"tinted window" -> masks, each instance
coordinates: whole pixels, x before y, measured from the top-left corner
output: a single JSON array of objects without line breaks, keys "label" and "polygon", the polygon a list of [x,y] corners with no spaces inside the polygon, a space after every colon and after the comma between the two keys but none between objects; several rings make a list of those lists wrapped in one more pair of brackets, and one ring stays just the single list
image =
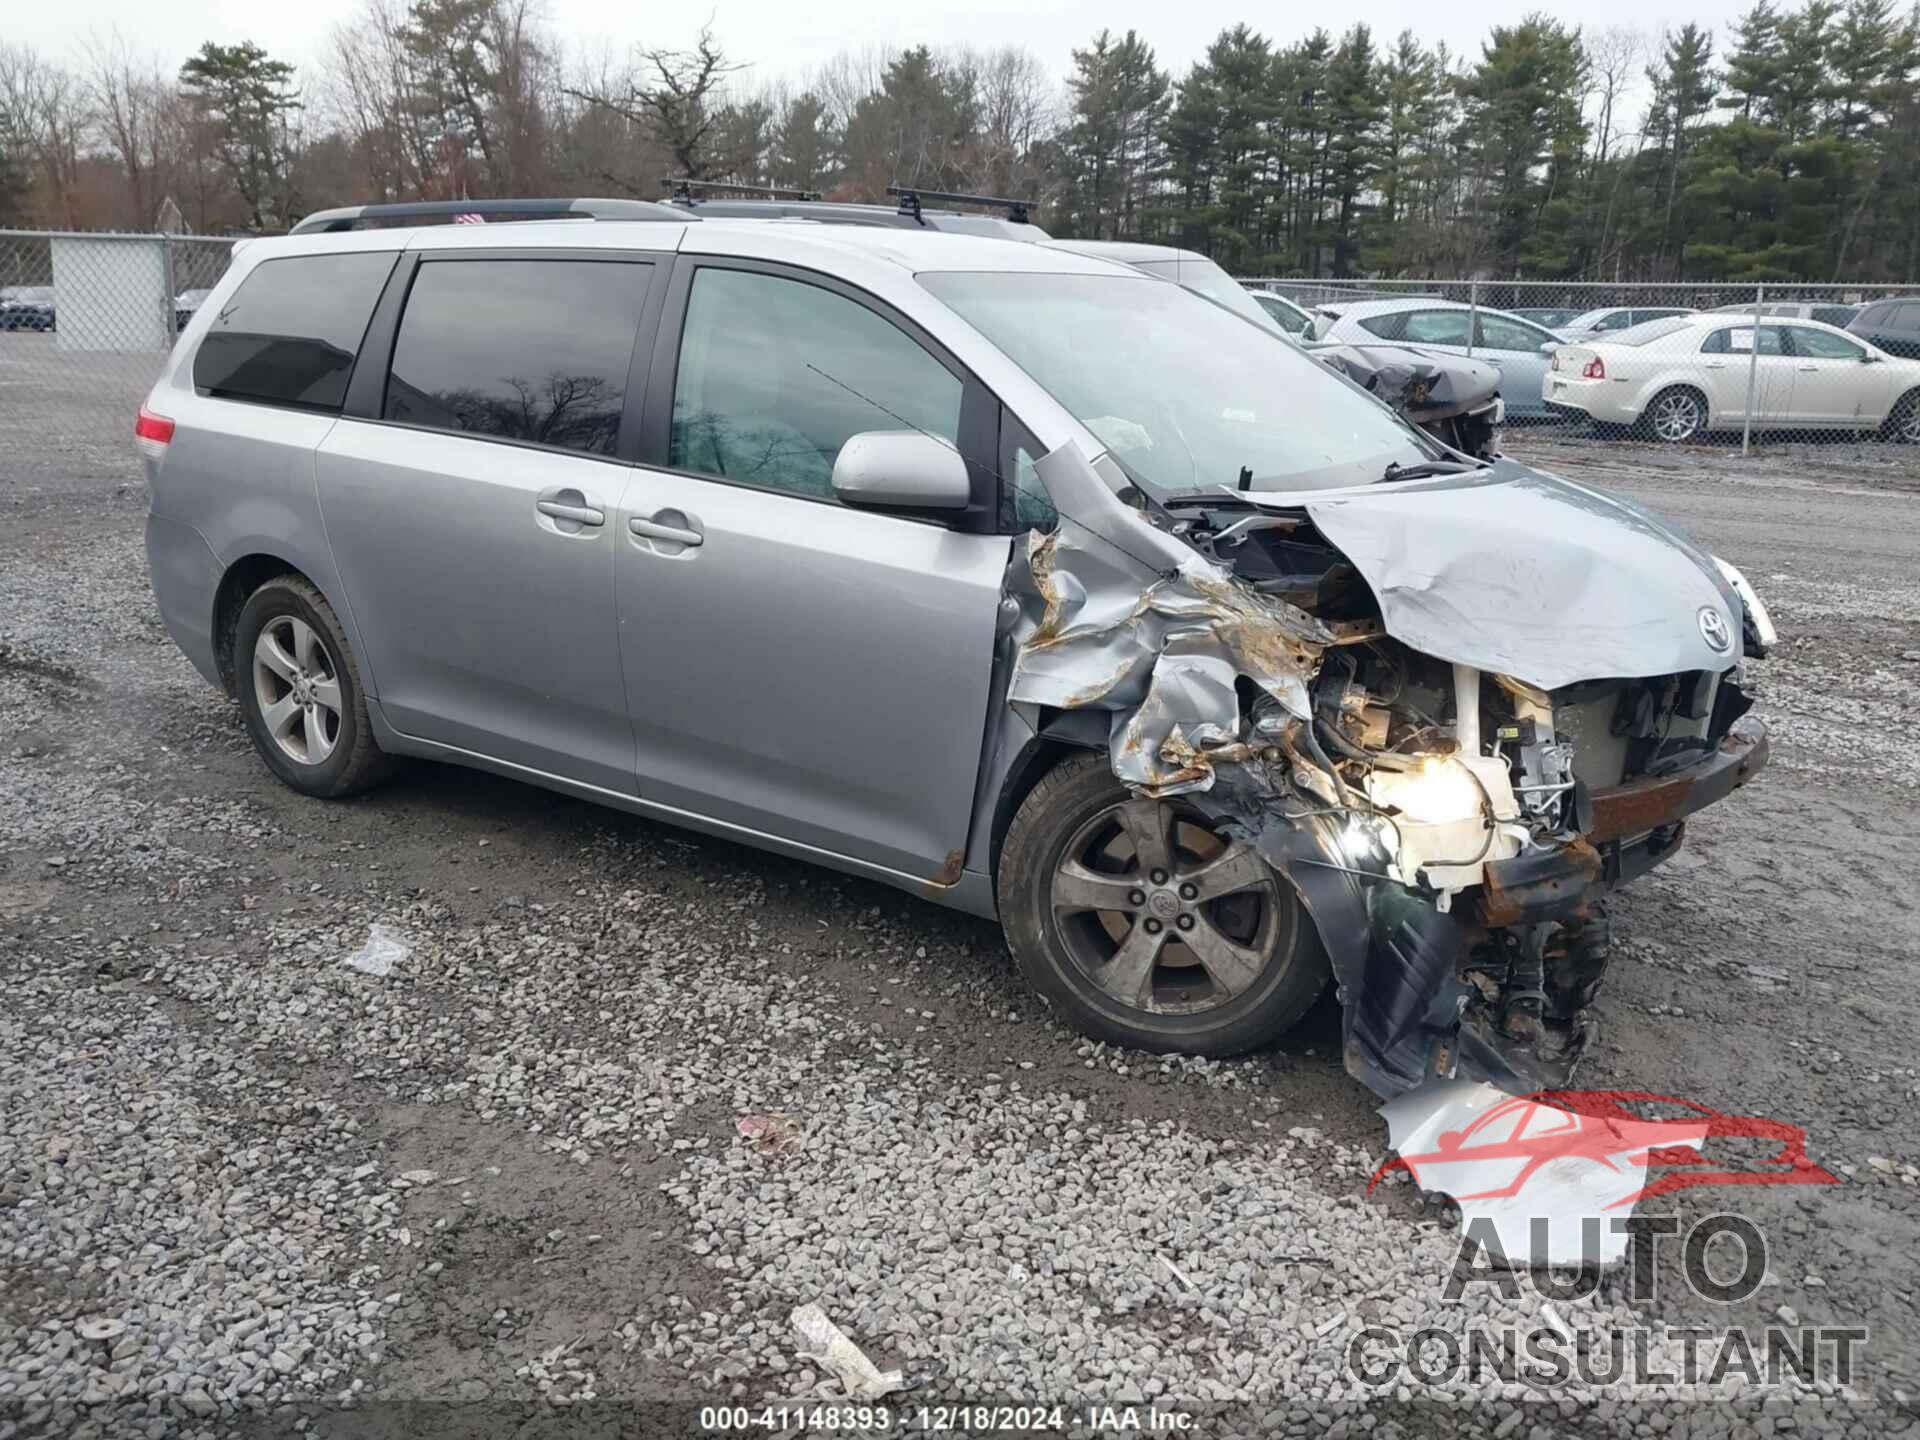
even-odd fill
[{"label": "tinted window", "polygon": [[1553,341],[1555,337],[1543,331],[1539,331],[1519,321],[1499,316],[1482,314],[1479,318],[1480,343],[1491,349],[1507,351],[1538,352],[1541,345]]},{"label": "tinted window", "polygon": [[1901,330],[1920,330],[1920,304],[1910,302],[1899,306],[1892,316],[1883,322],[1890,328]]},{"label": "tinted window", "polygon": [[1414,312],[1405,316],[1403,335],[1409,342],[1465,346],[1468,342],[1468,311],[1432,311]]},{"label": "tinted window", "polygon": [[343,402],[354,359],[381,289],[397,258],[394,253],[360,252],[294,257],[261,262],[220,309],[194,357],[193,376],[196,387],[216,395],[335,412]]},{"label": "tinted window", "polygon": [[694,279],[681,341],[670,441],[669,465],[746,484],[830,498],[832,466],[845,440],[860,432],[917,429],[957,443],[963,383],[912,338],[869,308],[819,286],[760,273],[703,267]]},{"label": "tinted window", "polygon": [[423,262],[413,282],[400,323],[384,405],[384,417],[404,423],[606,455],[615,453],[630,364],[652,266],[608,261],[548,260],[451,260]]},{"label": "tinted window", "polygon": [[1855,312],[1851,306],[1815,306],[1810,317],[1821,322],[1843,328],[1853,319]]},{"label": "tinted window", "polygon": [[1865,353],[1859,346],[1836,335],[1804,327],[1794,327],[1790,333],[1795,354],[1811,358],[1858,361]]},{"label": "tinted window", "polygon": [[1634,312],[1626,310],[1619,310],[1604,317],[1595,328],[1602,331],[1625,329],[1634,322]]},{"label": "tinted window", "polygon": [[1399,338],[1402,333],[1406,317],[1398,314],[1388,314],[1360,318],[1356,323],[1362,328],[1382,338]]}]

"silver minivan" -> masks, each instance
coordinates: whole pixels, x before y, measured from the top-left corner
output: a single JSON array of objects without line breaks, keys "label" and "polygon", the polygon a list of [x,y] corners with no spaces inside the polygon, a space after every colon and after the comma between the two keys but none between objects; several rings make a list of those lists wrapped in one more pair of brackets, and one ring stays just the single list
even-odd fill
[{"label": "silver minivan", "polygon": [[[1771,625],[1745,579],[1631,505],[1509,462],[1478,463],[1423,436],[1358,387],[1195,295],[1099,258],[978,236],[697,218],[640,202],[467,202],[329,213],[245,246],[189,324],[135,424],[152,496],[146,537],[155,593],[171,635],[207,679],[236,697],[263,762],[294,789],[323,798],[363,792],[406,756],[476,767],[864,875],[1000,921],[1031,983],[1087,1034],[1160,1052],[1228,1054],[1294,1024],[1333,978],[1344,1011],[1346,1065],[1382,1095],[1455,1071],[1530,1090],[1567,1073],[1593,1035],[1592,1003],[1606,959],[1605,892],[1677,851],[1689,816],[1759,770],[1767,748],[1740,686],[1744,657],[1765,652]],[[381,229],[452,208],[489,216],[506,208],[571,218]]]}]

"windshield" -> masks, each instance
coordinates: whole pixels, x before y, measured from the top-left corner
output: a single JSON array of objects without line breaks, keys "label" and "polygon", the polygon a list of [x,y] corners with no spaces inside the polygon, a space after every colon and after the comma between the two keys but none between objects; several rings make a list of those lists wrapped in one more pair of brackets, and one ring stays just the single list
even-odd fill
[{"label": "windshield", "polygon": [[1177,286],[1119,275],[954,272],[921,274],[920,282],[1033,377],[1149,487],[1166,493],[1234,487],[1245,468],[1255,489],[1294,491],[1362,485],[1380,480],[1389,464],[1416,466],[1441,455],[1382,405],[1267,328],[1259,328]]}]

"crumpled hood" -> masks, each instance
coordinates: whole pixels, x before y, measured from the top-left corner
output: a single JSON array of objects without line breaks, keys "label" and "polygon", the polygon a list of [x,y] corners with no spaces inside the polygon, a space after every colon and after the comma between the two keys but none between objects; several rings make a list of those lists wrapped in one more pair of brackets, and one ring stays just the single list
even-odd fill
[{"label": "crumpled hood", "polygon": [[[1724,670],[1740,657],[1741,609],[1710,558],[1679,533],[1631,502],[1504,460],[1487,471],[1294,498],[1323,535],[1349,559],[1375,593],[1387,632],[1420,653],[1508,675],[1547,691],[1582,680]],[[1709,644],[1709,631],[1728,640],[1726,649]]]},{"label": "crumpled hood", "polygon": [[1389,343],[1307,342],[1301,348],[1390,404],[1435,419],[1465,412],[1489,403],[1500,390],[1501,372],[1491,364]]}]

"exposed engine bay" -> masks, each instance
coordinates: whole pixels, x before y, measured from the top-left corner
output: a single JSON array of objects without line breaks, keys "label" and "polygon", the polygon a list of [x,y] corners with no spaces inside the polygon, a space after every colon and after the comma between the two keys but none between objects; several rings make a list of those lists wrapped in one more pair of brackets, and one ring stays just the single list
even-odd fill
[{"label": "exposed engine bay", "polygon": [[[1326,947],[1342,1005],[1346,1068],[1387,1098],[1437,1077],[1468,1076],[1519,1093],[1566,1087],[1597,1031],[1592,1007],[1609,959],[1604,894],[1674,854],[1688,815],[1743,783],[1767,763],[1766,739],[1739,684],[1741,654],[1763,654],[1771,624],[1738,575],[1609,498],[1513,466],[1472,475],[1307,497],[1232,494],[1143,503],[1127,533],[1033,535],[1026,554],[1027,584],[1009,587],[1029,610],[1008,698],[1040,706],[1040,733],[1094,739],[1085,722],[1101,711],[1113,772],[1142,796],[1183,795],[1231,836],[1248,841],[1294,886]],[[1069,446],[1041,463],[1050,489],[1107,483]],[[1604,613],[1582,613],[1593,587],[1616,591],[1658,571],[1661,581]]]}]

